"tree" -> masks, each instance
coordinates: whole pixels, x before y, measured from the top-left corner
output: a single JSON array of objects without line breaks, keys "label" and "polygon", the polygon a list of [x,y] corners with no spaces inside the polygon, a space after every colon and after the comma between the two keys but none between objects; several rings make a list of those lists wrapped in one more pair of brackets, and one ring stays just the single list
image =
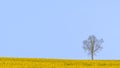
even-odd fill
[{"label": "tree", "polygon": [[94,55],[96,55],[96,53],[100,51],[103,47],[100,45],[103,43],[103,39],[98,40],[94,35],[90,35],[87,40],[84,40],[83,43],[83,49],[86,51],[88,51],[88,54],[91,55],[91,59],[94,60]]}]

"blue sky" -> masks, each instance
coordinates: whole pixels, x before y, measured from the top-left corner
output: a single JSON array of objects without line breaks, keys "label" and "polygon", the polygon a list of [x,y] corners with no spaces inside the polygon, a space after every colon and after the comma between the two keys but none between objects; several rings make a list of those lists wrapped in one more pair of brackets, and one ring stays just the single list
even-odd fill
[{"label": "blue sky", "polygon": [[118,0],[1,0],[0,3],[0,56],[17,57],[30,57],[51,58],[64,58],[69,59],[67,58],[74,59],[90,59],[90,55],[89,57],[82,47],[83,45],[83,40],[87,40],[88,36],[93,34],[99,39],[103,38],[104,42],[102,45],[103,46],[103,50],[96,55],[98,56],[95,56],[95,59],[120,59],[120,30],[120,1]]}]

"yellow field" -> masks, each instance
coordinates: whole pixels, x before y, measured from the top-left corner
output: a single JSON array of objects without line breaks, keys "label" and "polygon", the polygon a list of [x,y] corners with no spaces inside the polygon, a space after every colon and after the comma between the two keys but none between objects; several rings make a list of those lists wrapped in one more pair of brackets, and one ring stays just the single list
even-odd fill
[{"label": "yellow field", "polygon": [[62,60],[58,59],[45,59],[31,58],[0,58],[0,68],[120,68],[120,60],[93,60],[95,61],[87,60],[66,60],[60,59]]}]

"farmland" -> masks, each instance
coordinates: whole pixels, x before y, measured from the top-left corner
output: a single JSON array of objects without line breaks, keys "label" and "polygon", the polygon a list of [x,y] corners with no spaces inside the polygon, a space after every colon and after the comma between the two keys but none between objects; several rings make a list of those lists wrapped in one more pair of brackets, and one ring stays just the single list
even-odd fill
[{"label": "farmland", "polygon": [[120,68],[120,60],[92,60],[94,61],[88,60],[74,60],[60,59],[54,59],[40,58],[0,58],[0,68]]}]

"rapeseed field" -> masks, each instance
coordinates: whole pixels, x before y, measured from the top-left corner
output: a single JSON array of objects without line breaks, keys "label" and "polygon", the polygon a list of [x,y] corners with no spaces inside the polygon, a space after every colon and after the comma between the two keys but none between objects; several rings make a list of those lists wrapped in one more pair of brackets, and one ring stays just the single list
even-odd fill
[{"label": "rapeseed field", "polygon": [[120,60],[92,60],[94,61],[90,60],[74,60],[60,59],[49,59],[45,58],[47,59],[43,58],[0,58],[0,68],[120,68]]}]

